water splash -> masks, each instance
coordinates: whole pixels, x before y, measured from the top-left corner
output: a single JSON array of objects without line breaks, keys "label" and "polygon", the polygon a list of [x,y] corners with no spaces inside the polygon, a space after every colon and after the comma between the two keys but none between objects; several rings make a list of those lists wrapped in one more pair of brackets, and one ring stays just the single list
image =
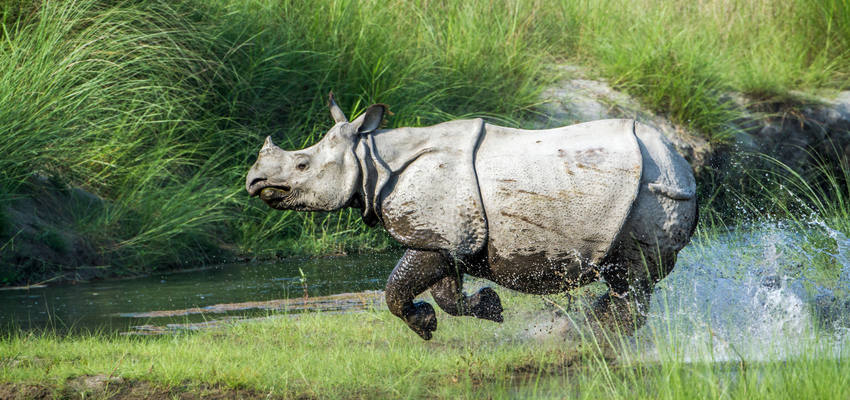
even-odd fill
[{"label": "water splash", "polygon": [[681,252],[675,270],[656,287],[646,326],[636,335],[638,341],[655,343],[655,350],[648,353],[657,357],[658,352],[673,348],[685,361],[697,359],[735,360],[741,357],[751,360],[785,358],[795,351],[805,351],[801,344],[817,342],[825,346],[824,339],[839,347],[850,330],[850,238],[820,222],[814,222],[802,229],[781,223],[763,224],[726,233],[701,237]]}]

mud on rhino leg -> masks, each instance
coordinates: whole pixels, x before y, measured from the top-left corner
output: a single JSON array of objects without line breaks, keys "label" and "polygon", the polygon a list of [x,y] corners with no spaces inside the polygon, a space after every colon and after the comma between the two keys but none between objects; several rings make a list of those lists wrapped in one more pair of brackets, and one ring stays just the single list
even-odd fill
[{"label": "mud on rhino leg", "polygon": [[432,286],[430,289],[432,296],[441,309],[452,316],[473,316],[479,318],[501,323],[504,320],[501,314],[503,310],[498,294],[488,286],[481,289],[473,295],[469,296],[464,295],[462,291],[462,274],[456,272],[447,276]]},{"label": "mud on rhino leg", "polygon": [[642,326],[645,322],[650,303],[652,292],[656,283],[670,272],[675,264],[676,258],[676,253],[658,254],[653,255],[644,253],[641,260],[631,259],[620,259],[602,269],[601,273],[609,287],[608,292],[598,298],[593,306],[591,319],[598,323],[605,330],[630,334]]},{"label": "mud on rhino leg", "polygon": [[412,302],[415,297],[446,277],[451,265],[448,261],[448,257],[436,251],[426,251],[409,249],[404,254],[390,275],[385,292],[385,299],[389,309],[392,313],[406,322],[408,326],[425,340],[429,340],[437,326],[436,314],[432,306],[426,302]]}]

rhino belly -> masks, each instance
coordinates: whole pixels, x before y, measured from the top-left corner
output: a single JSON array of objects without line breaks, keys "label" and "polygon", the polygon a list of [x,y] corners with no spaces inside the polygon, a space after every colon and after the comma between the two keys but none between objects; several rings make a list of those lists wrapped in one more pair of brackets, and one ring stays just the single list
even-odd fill
[{"label": "rhino belly", "polygon": [[641,174],[641,157],[634,134],[634,122],[623,120],[607,120],[542,131],[525,131],[488,125],[476,156],[475,166],[488,226],[488,278],[503,286],[529,293],[551,293],[570,289],[596,279],[598,263],[605,257],[625,221],[637,193]]},{"label": "rhino belly", "polygon": [[493,245],[488,245],[488,253],[487,272],[480,275],[502,286],[525,293],[538,294],[547,294],[564,292],[595,281],[600,277],[596,267],[587,263],[583,263],[577,258],[569,254],[554,256],[545,252],[506,254]]}]

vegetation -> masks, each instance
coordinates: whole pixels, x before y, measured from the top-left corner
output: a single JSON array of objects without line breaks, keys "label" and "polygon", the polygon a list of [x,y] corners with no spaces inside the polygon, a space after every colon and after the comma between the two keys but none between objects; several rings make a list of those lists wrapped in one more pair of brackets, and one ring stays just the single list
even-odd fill
[{"label": "vegetation", "polygon": [[81,246],[97,255],[87,262],[108,271],[132,273],[193,263],[217,262],[234,253],[263,257],[294,254],[325,254],[380,249],[391,245],[383,231],[365,229],[354,210],[328,214],[273,213],[257,200],[246,200],[241,182],[265,134],[289,149],[314,143],[331,124],[323,99],[332,88],[348,113],[355,115],[374,101],[392,105],[391,126],[430,124],[450,118],[478,115],[512,126],[533,115],[540,91],[558,77],[547,66],[562,62],[583,65],[661,112],[717,141],[728,140],[727,122],[734,116],[723,97],[730,90],[766,97],[786,97],[796,90],[848,88],[850,7],[845,1],[714,0],[705,2],[593,1],[390,1],[183,0],[179,1],[9,0],[0,2],[0,154],[0,201],[9,209],[0,211],[0,285],[51,278],[72,265],[37,257],[16,257],[41,233],[24,230],[16,212],[52,192],[81,188],[102,200],[96,204],[60,201],[61,223],[47,221],[40,230],[52,230],[50,250],[67,259]]},{"label": "vegetation", "polygon": [[789,343],[777,343],[759,353],[764,359],[737,358],[726,360],[715,359],[708,342],[703,353],[693,349],[694,343],[680,343],[694,332],[670,334],[648,331],[650,340],[633,341],[617,335],[598,337],[572,330],[572,321],[541,303],[539,297],[499,290],[508,311],[504,325],[439,313],[440,326],[433,340],[425,343],[384,308],[353,314],[300,314],[230,325],[223,328],[175,336],[133,337],[104,334],[62,337],[50,333],[34,334],[15,333],[0,339],[0,392],[8,396],[35,391],[68,397],[100,398],[149,397],[171,398],[185,392],[196,397],[206,392],[239,394],[245,398],[513,398],[520,397],[543,398],[847,398],[850,374],[845,354],[834,353],[842,345],[831,338],[789,339]]}]

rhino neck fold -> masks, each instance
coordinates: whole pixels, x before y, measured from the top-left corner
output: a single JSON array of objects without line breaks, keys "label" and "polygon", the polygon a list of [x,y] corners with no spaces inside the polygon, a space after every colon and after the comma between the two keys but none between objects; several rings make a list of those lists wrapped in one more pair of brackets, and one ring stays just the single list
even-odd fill
[{"label": "rhino neck fold", "polygon": [[[414,154],[397,158],[393,150],[400,150],[405,146],[390,146],[390,148],[379,149],[375,139],[375,134],[393,134],[393,129],[388,130],[380,130],[359,139],[356,146],[355,153],[361,169],[361,181],[358,195],[363,205],[362,218],[367,225],[373,226],[379,222],[383,223],[381,208],[382,202],[382,191],[393,176],[401,171],[420,156],[432,150],[428,148],[404,152]],[[382,155],[389,152],[391,159],[399,158],[401,162],[391,167]],[[401,136],[400,132],[395,135]]]},{"label": "rhino neck fold", "polygon": [[381,187],[378,183],[378,168],[383,166],[378,166],[373,155],[372,145],[368,136],[358,140],[355,149],[355,154],[359,164],[360,170],[360,186],[355,195],[359,198],[359,202],[362,207],[362,218],[365,224],[371,227],[382,221],[380,219],[380,203],[377,199],[377,188]]}]

